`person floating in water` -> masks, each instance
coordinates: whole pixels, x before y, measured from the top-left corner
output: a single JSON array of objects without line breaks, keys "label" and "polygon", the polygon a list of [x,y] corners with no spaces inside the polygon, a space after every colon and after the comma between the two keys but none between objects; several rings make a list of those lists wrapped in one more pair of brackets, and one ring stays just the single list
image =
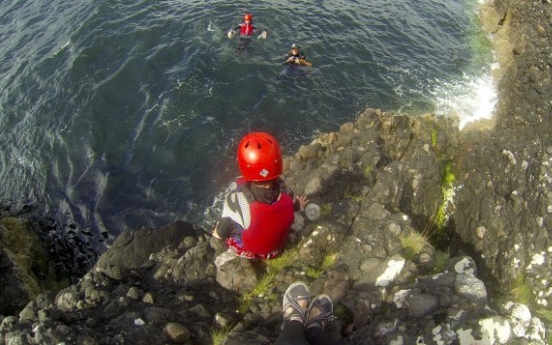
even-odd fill
[{"label": "person floating in water", "polygon": [[285,63],[289,66],[310,66],[313,64],[312,63],[306,60],[306,58],[305,54],[301,51],[299,46],[295,44],[292,44],[290,51],[288,53],[285,58]]},{"label": "person floating in water", "polygon": [[[251,13],[247,12],[244,16],[244,22],[239,24],[227,33],[228,38],[232,39],[237,32],[239,35],[239,41],[238,46],[236,49],[237,52],[241,52],[245,51],[250,43],[252,38],[255,33],[256,28],[253,24],[253,19]],[[266,39],[268,34],[267,31],[262,31],[258,38],[261,39]]]}]

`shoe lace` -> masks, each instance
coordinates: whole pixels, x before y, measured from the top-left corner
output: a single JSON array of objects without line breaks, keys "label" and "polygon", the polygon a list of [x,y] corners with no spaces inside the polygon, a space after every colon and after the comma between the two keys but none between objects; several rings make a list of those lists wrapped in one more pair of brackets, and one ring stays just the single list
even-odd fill
[{"label": "shoe lace", "polygon": [[314,327],[318,327],[321,329],[325,329],[328,325],[330,323],[337,319],[333,314],[329,313],[322,313],[318,315],[313,317],[308,320],[307,321],[305,328],[308,329]]}]

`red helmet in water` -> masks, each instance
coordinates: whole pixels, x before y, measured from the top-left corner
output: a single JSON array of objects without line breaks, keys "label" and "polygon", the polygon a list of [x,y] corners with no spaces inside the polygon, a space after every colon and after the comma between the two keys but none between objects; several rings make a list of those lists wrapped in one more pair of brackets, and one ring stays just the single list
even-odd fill
[{"label": "red helmet in water", "polygon": [[254,132],[245,136],[239,144],[237,152],[238,166],[242,175],[246,181],[267,181],[277,177],[283,172],[283,161],[280,147],[276,139],[270,134],[262,132]]},{"label": "red helmet in water", "polygon": [[252,15],[250,13],[246,13],[244,16],[244,21],[247,21],[252,22]]}]

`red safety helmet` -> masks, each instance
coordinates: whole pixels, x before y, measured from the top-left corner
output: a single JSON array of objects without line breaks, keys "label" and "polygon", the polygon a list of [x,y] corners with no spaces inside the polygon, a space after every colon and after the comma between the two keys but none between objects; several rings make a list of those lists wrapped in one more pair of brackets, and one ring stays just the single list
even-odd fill
[{"label": "red safety helmet", "polygon": [[252,22],[252,15],[250,13],[246,13],[244,16],[244,21],[248,21]]},{"label": "red safety helmet", "polygon": [[242,175],[246,181],[267,181],[277,177],[283,172],[283,163],[281,149],[276,139],[270,134],[262,132],[254,132],[245,136],[239,144],[237,152],[238,167]]}]

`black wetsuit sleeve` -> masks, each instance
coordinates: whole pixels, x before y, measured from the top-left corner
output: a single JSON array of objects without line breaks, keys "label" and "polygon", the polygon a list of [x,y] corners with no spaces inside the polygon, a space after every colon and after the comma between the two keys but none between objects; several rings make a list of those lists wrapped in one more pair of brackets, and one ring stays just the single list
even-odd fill
[{"label": "black wetsuit sleeve", "polygon": [[279,179],[280,192],[283,193],[287,194],[291,197],[293,201],[294,211],[300,211],[300,205],[299,201],[295,198],[294,193],[285,183],[282,179]]},{"label": "black wetsuit sleeve", "polygon": [[294,205],[294,211],[296,212],[300,211],[300,205],[299,200],[298,200],[294,198],[294,200],[293,198],[294,202],[293,207]]},{"label": "black wetsuit sleeve", "polygon": [[288,54],[285,58],[284,63],[288,63],[286,64],[291,65],[295,64],[294,60],[290,61],[287,60],[292,57],[294,56],[292,54]]},{"label": "black wetsuit sleeve", "polygon": [[217,226],[217,233],[221,239],[225,240],[226,239],[232,235],[233,227],[234,222],[230,218],[226,217],[222,217],[219,222]]}]

